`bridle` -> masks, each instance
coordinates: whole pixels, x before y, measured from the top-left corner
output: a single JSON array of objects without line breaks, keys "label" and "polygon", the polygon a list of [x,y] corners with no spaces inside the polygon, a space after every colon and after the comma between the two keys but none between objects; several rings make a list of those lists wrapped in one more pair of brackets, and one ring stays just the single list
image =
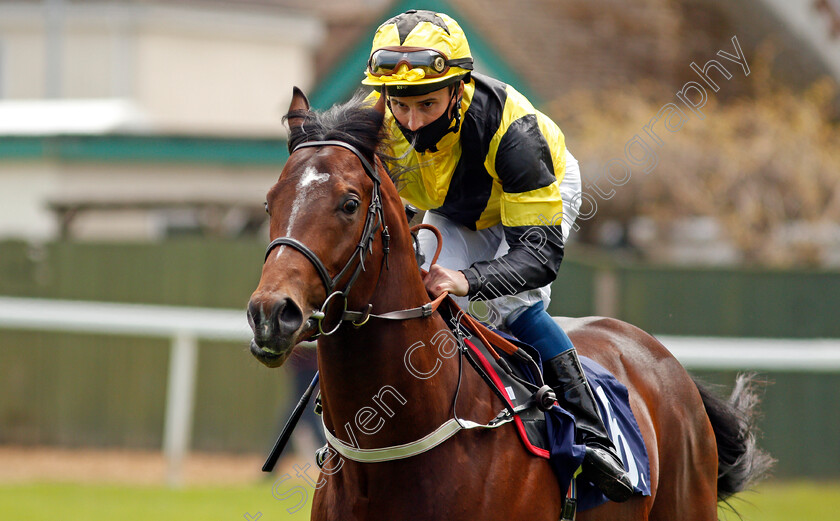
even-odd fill
[{"label": "bridle", "polygon": [[[354,252],[337,275],[331,278],[325,265],[314,252],[300,241],[292,237],[279,237],[271,241],[266,250],[265,257],[266,262],[271,251],[276,247],[282,245],[289,246],[299,251],[312,263],[319,275],[325,288],[327,297],[316,317],[320,333],[326,335],[334,333],[340,326],[344,318],[338,321],[335,327],[326,331],[322,328],[327,308],[333,299],[341,298],[346,312],[348,294],[364,267],[366,254],[371,253],[375,233],[382,227],[381,233],[384,254],[383,263],[388,257],[390,236],[385,222],[381,200],[380,177],[372,165],[357,148],[343,141],[327,140],[305,142],[298,145],[292,150],[292,154],[300,149],[311,147],[334,146],[342,147],[352,152],[360,161],[367,175],[373,182],[371,201],[367,212],[361,237]],[[342,290],[336,290],[336,284],[350,271],[355,259],[359,259],[355,269]]]},{"label": "bridle", "polygon": [[[383,247],[383,265],[387,268],[388,264],[387,260],[389,252],[390,236],[384,217],[381,193],[381,180],[376,170],[357,148],[346,142],[335,140],[305,142],[296,146],[291,153],[307,147],[338,146],[351,151],[360,161],[367,176],[374,182],[370,201],[361,237],[354,252],[336,276],[331,278],[325,265],[313,251],[299,240],[289,236],[279,237],[271,241],[267,247],[264,262],[275,247],[282,245],[289,246],[303,254],[315,268],[321,279],[327,296],[320,309],[312,314],[311,320],[316,319],[319,333],[326,336],[335,333],[344,321],[351,321],[356,328],[364,325],[371,317],[398,320],[430,316],[445,296],[446,292],[434,301],[419,307],[376,315],[371,313],[372,304],[368,304],[364,311],[347,311],[348,296],[351,289],[364,267],[366,255],[372,252],[372,245],[376,233],[380,230]],[[343,310],[340,318],[334,327],[325,329],[324,324],[328,307],[334,300],[340,298],[343,303]],[[349,273],[356,259],[357,263],[343,290],[336,290],[337,283]]]}]

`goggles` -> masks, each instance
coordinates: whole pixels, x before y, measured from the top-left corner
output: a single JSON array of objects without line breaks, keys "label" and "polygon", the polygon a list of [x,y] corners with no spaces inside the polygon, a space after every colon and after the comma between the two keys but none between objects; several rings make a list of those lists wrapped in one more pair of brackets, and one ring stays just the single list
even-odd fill
[{"label": "goggles", "polygon": [[372,53],[368,63],[368,72],[375,77],[391,75],[403,65],[407,65],[408,69],[421,69],[424,74],[423,78],[435,78],[445,75],[451,67],[458,67],[471,70],[473,67],[471,58],[448,60],[443,53],[433,49],[409,47],[386,47],[378,49]]}]

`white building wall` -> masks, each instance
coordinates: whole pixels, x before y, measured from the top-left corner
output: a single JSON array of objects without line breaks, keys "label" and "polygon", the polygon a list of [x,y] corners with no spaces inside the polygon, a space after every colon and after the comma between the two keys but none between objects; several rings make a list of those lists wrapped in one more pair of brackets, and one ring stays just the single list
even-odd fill
[{"label": "white building wall", "polygon": [[281,132],[280,118],[287,108],[293,86],[310,89],[314,81],[314,69],[311,65],[312,42],[321,42],[322,27],[310,19],[295,17],[277,18],[245,13],[191,11],[174,8],[155,8],[150,10],[138,30],[135,94],[141,105],[147,108],[153,120],[167,131],[208,133],[229,132],[240,134],[277,134]]},{"label": "white building wall", "polygon": [[[0,2],[0,46],[3,54],[0,63],[0,100],[41,99],[49,95],[50,68],[58,68],[60,99],[128,98],[151,118],[152,130],[162,132],[238,135],[281,135],[280,118],[288,104],[293,85],[310,91],[314,81],[313,53],[325,35],[322,23],[314,18],[255,8],[191,6],[139,3],[64,3],[59,24],[49,24],[45,2]],[[57,57],[48,52],[49,41],[59,41]]]},{"label": "white building wall", "polygon": [[45,82],[45,62],[46,48],[42,21],[28,16],[23,16],[0,5],[0,44],[3,50],[0,77],[1,84],[0,89],[4,99],[42,98],[46,95]]},{"label": "white building wall", "polygon": [[[45,0],[41,1],[0,1],[0,141],[6,136],[36,136],[124,133],[278,137],[284,134],[281,118],[288,107],[293,85],[310,91],[314,85],[313,55],[325,36],[324,26],[318,19],[266,7],[236,3],[121,2]],[[236,165],[56,161],[36,158],[24,161],[0,160],[0,240],[10,237],[44,240],[56,237],[61,228],[51,207],[54,203],[126,201],[126,209],[82,212],[72,224],[75,237],[154,238],[161,228],[160,211],[138,208],[136,202],[194,202],[196,208],[211,201],[228,208],[249,203],[258,207],[279,173],[275,167]]]},{"label": "white building wall", "polygon": [[105,98],[118,97],[119,93],[115,92],[112,78],[115,74],[114,65],[114,47],[110,29],[103,19],[94,24],[92,21],[70,21],[67,25],[63,43],[61,85],[62,98]]},{"label": "white building wall", "polygon": [[44,162],[30,162],[0,162],[0,238],[15,238],[27,240],[43,240],[56,236],[59,225],[49,210],[47,201],[55,195],[58,184],[59,173],[55,165]]},{"label": "white building wall", "polygon": [[93,202],[114,203],[138,201],[183,202],[228,202],[232,204],[249,204],[260,207],[268,190],[278,179],[280,171],[278,167],[269,166],[206,164],[138,163],[134,164],[74,162],[62,165],[60,174],[54,177],[55,190],[50,194],[50,202]]},{"label": "white building wall", "polygon": [[[65,166],[57,184],[57,191],[50,196],[50,203],[97,203],[118,204],[124,202],[127,207],[120,209],[104,209],[82,212],[72,223],[72,237],[79,239],[117,239],[121,240],[162,238],[166,233],[166,227],[179,217],[188,224],[196,215],[189,205],[196,207],[218,203],[220,220],[230,215],[231,207],[260,209],[268,190],[279,178],[279,168],[268,166],[235,166],[218,164],[178,165],[159,163],[136,165],[122,165],[90,163],[84,162]],[[157,209],[131,208],[132,204],[153,203],[157,205]]]},{"label": "white building wall", "polygon": [[[206,164],[137,163],[58,162],[41,160],[0,162],[0,240],[10,238],[39,241],[53,239],[59,234],[61,224],[55,211],[56,205],[90,204],[103,205],[103,209],[86,210],[73,219],[72,237],[83,239],[152,239],[162,237],[166,223],[163,215],[194,212],[189,208],[212,207],[215,202],[223,213],[234,207],[259,211],[268,190],[279,177],[280,170],[277,166]],[[181,208],[174,211],[166,208]]]},{"label": "white building wall", "polygon": [[222,41],[209,37],[185,37],[155,31],[144,35],[138,45],[135,90],[137,101],[160,130],[188,133],[280,134],[281,100],[290,98],[294,80],[311,86],[312,74],[288,74],[295,63],[305,61],[300,49],[279,50],[279,46],[257,45],[247,41]]}]

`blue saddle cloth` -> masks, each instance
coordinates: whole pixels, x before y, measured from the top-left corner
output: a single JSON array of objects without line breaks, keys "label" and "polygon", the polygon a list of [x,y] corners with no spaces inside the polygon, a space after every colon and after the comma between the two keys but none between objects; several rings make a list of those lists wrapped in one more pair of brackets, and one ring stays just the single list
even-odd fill
[{"label": "blue saddle cloth", "polygon": [[[628,389],[608,371],[594,360],[581,356],[580,361],[599,406],[601,417],[628,473],[636,494],[650,496],[650,472],[648,454],[637,423],[630,407]],[[546,449],[550,454],[549,461],[553,468],[563,490],[567,490],[575,472],[581,464],[586,447],[575,443],[575,430],[574,417],[556,404],[551,410],[543,414],[545,428],[534,428],[534,424],[527,418],[523,418],[528,439],[523,441]],[[604,504],[608,499],[592,484],[579,480],[577,488],[578,496],[578,512]],[[532,383],[537,383],[528,369],[518,360],[499,352],[519,375]],[[514,393],[503,376],[504,371],[498,370],[501,380],[505,381],[505,390],[509,396],[517,396],[512,400],[514,406],[524,403],[521,390]],[[495,331],[517,345],[525,348],[540,365],[539,356],[535,349],[500,331]]]}]

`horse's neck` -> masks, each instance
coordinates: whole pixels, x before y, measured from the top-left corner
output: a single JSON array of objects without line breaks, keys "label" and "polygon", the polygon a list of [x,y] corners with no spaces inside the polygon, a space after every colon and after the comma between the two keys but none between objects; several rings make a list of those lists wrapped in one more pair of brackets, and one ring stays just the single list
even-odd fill
[{"label": "horse's neck", "polygon": [[[336,334],[319,340],[319,366],[326,424],[345,441],[348,427],[356,429],[356,434],[382,422],[370,417],[375,413],[389,425],[373,435],[358,439],[361,447],[380,446],[385,443],[403,443],[424,435],[450,417],[452,403],[458,380],[458,357],[450,344],[446,344],[446,323],[438,316],[397,321],[372,318],[363,326],[357,329],[345,323]],[[374,313],[413,308],[427,303],[429,299],[415,264],[404,248],[393,248],[389,269],[383,269],[375,292],[371,299]]]},{"label": "horse's neck", "polygon": [[[321,372],[321,387],[324,403],[324,418],[328,428],[346,442],[348,430],[355,430],[360,448],[371,448],[407,443],[426,435],[452,416],[452,403],[458,383],[458,355],[441,356],[439,352],[440,343],[433,340],[435,333],[446,327],[442,320],[414,319],[402,323],[373,319],[354,334],[319,340],[319,368]],[[376,429],[377,424],[384,424],[387,428]]]}]

